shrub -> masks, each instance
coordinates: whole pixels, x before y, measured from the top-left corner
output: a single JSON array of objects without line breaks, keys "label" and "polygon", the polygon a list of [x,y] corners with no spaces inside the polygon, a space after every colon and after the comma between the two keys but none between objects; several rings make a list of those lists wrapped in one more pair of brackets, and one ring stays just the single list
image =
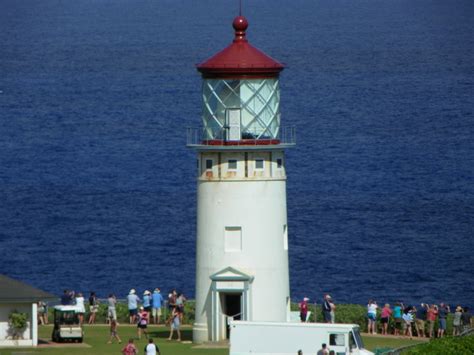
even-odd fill
[{"label": "shrub", "polygon": [[474,336],[465,336],[463,337],[447,337],[439,339],[435,339],[427,343],[415,346],[406,350],[401,353],[404,355],[422,355],[426,354],[435,355],[449,355],[474,354]]},{"label": "shrub", "polygon": [[16,309],[9,314],[9,322],[12,329],[12,336],[14,339],[21,338],[23,333],[27,326],[28,314],[19,312]]}]

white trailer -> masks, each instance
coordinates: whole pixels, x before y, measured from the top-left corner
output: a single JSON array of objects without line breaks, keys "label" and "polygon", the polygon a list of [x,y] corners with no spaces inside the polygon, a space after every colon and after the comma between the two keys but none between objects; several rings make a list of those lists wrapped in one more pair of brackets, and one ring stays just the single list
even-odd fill
[{"label": "white trailer", "polygon": [[337,355],[369,355],[373,353],[365,349],[360,334],[358,325],[352,324],[297,323],[281,322],[230,321],[230,355],[297,355],[300,349],[304,355],[317,355],[323,344],[327,344],[328,349],[332,351]]}]

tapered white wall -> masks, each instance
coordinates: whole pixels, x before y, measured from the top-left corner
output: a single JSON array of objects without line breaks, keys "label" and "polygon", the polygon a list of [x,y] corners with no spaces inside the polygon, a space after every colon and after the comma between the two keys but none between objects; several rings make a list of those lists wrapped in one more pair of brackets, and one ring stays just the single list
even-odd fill
[{"label": "tapered white wall", "polygon": [[[210,340],[212,325],[216,315],[212,313],[210,276],[227,267],[231,267],[252,276],[254,280],[250,283],[248,320],[263,321],[286,321],[288,313],[289,287],[287,228],[286,179],[283,162],[283,150],[275,151],[225,152],[207,152],[198,154],[199,164],[197,220],[196,300],[196,319],[193,330],[194,342],[201,342]],[[235,237],[240,227],[241,233],[240,251],[233,241],[226,244],[226,236]],[[229,160],[237,160],[237,170],[229,169]],[[211,169],[206,169],[206,162],[211,158],[214,163]],[[256,168],[256,160],[263,160],[263,168]]]}]

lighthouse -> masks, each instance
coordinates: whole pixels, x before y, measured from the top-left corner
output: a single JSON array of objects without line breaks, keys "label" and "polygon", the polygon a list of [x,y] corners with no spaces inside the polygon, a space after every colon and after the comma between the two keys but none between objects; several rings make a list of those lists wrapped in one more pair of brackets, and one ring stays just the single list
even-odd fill
[{"label": "lighthouse", "polygon": [[244,16],[237,16],[232,23],[236,36],[230,45],[196,67],[202,76],[202,127],[188,130],[188,146],[197,151],[197,230],[196,253],[196,304],[193,342],[221,341],[229,337],[228,319],[256,321],[285,321],[289,320],[290,304],[288,257],[288,235],[286,189],[285,149],[295,144],[293,129],[283,130],[280,120],[280,102],[279,75],[285,66],[248,43],[246,35],[248,22]]}]

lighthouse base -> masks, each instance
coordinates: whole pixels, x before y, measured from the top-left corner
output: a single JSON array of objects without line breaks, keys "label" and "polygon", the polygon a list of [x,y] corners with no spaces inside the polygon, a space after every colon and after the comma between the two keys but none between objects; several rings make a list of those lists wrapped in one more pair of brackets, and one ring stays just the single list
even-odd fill
[{"label": "lighthouse base", "polygon": [[208,330],[208,325],[205,323],[194,323],[193,326],[193,342],[196,343],[202,343],[207,342],[210,340]]}]

